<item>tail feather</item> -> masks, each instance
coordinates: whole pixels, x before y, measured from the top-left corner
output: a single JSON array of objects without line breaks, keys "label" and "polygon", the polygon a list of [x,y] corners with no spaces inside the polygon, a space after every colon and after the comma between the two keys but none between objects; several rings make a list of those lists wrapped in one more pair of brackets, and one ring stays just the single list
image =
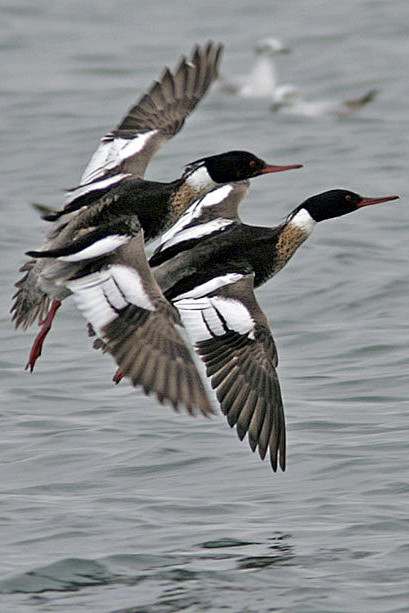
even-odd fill
[{"label": "tail feather", "polygon": [[20,268],[20,272],[25,272],[25,275],[14,285],[19,289],[13,296],[14,302],[11,308],[12,320],[16,328],[22,327],[24,331],[33,324],[36,320],[40,321],[44,319],[49,311],[50,307],[50,299],[48,295],[42,291],[38,284],[38,273],[35,260],[29,260]]}]

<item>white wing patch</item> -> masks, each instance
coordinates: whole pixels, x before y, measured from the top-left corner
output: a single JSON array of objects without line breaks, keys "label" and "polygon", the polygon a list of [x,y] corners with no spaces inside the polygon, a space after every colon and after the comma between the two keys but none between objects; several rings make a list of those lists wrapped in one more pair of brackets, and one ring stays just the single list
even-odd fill
[{"label": "white wing patch", "polygon": [[161,250],[166,249],[176,244],[189,240],[202,238],[222,229],[232,224],[233,220],[218,218],[209,222],[186,228],[175,234],[167,241],[162,241],[160,247]]},{"label": "white wing patch", "polygon": [[244,275],[239,273],[228,273],[230,274],[223,275],[219,277],[216,277],[192,289],[177,296],[175,300],[171,301],[177,303],[179,300],[192,298],[195,299],[206,297],[211,293],[223,286],[231,284],[236,282],[242,279]]},{"label": "white wing patch", "polygon": [[174,303],[180,315],[182,322],[185,327],[189,337],[193,344],[213,338],[215,336],[222,336],[229,331],[234,331],[254,339],[254,322],[250,312],[239,300],[235,299],[218,296],[195,299],[182,299]]},{"label": "white wing patch", "polygon": [[221,336],[226,333],[222,321],[218,316],[211,302],[210,298],[197,299],[199,300],[189,299],[185,299],[174,304],[179,313],[183,324],[192,343],[192,344],[210,339],[214,336]]},{"label": "white wing patch", "polygon": [[130,237],[125,235],[110,235],[95,242],[91,245],[75,253],[65,256],[61,256],[57,258],[59,261],[68,262],[76,262],[84,260],[91,259],[105,255],[113,251],[126,243],[130,240]]},{"label": "white wing patch", "polygon": [[115,264],[109,269],[114,279],[123,293],[128,302],[144,309],[154,311],[156,307],[152,302],[144,285],[142,278],[136,270],[132,268],[123,265]]},{"label": "white wing patch", "polygon": [[107,298],[107,294],[110,293],[109,286],[113,283],[108,270],[92,274],[81,279],[68,282],[67,287],[72,291],[74,300],[78,308],[85,318],[93,327],[96,333],[101,337],[101,329],[117,317],[117,313]]},{"label": "white wing patch", "polygon": [[193,289],[178,296],[176,300],[172,301],[179,313],[192,343],[208,340],[215,336],[222,336],[230,330],[253,338],[254,321],[250,312],[244,304],[237,299],[221,296],[208,296],[221,287],[240,281],[244,275],[237,273],[230,273],[213,279]]},{"label": "white wing patch", "polygon": [[71,291],[77,306],[85,318],[93,327],[97,334],[101,335],[102,328],[119,316],[117,311],[131,304],[150,311],[155,310],[155,306],[151,301],[139,275],[135,270],[123,265],[114,265],[103,270],[79,279],[68,282],[67,286]]},{"label": "white wing patch", "polygon": [[233,330],[243,335],[251,333],[254,327],[254,321],[247,307],[241,302],[239,300],[222,296],[212,297],[211,300],[213,305],[224,319],[229,329]]},{"label": "white wing patch", "polygon": [[[191,224],[197,219],[199,218],[205,208],[209,208],[220,204],[230,193],[233,189],[232,185],[228,184],[213,190],[202,198],[195,201],[169,230],[163,234],[160,242],[160,246],[170,241],[173,237]],[[180,242],[178,238],[176,242]]]},{"label": "white wing patch", "polygon": [[157,133],[156,129],[151,131],[139,134],[134,138],[130,139],[120,138],[121,137],[111,139],[109,135],[101,140],[101,144],[91,158],[80,180],[81,185],[88,183],[104,175],[106,171],[115,168],[126,159],[131,157],[142,151],[147,142]]},{"label": "white wing patch", "polygon": [[220,187],[209,192],[206,196],[202,198],[201,203],[202,208],[209,208],[217,205],[221,202],[228,197],[228,196],[233,190],[233,185],[227,184]]},{"label": "white wing patch", "polygon": [[77,198],[86,194],[92,192],[111,186],[118,184],[126,178],[132,175],[129,173],[120,173],[111,177],[92,183],[85,184],[68,191],[64,201],[64,205],[68,204]]}]

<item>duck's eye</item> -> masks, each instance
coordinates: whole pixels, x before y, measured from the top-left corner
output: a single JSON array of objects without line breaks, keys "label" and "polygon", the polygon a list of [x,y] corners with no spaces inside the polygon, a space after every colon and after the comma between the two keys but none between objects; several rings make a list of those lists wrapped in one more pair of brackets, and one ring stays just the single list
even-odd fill
[{"label": "duck's eye", "polygon": [[352,197],[351,199],[351,195],[346,195],[345,198],[346,201],[351,201]]},{"label": "duck's eye", "polygon": [[257,167],[256,166],[256,162],[255,160],[251,160],[249,164],[251,168]]}]

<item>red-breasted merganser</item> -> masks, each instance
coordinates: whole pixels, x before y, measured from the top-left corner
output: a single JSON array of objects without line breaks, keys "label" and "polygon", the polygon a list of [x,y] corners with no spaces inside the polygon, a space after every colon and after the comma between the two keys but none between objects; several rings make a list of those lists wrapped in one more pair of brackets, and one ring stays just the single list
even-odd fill
[{"label": "red-breasted merganser", "polygon": [[369,205],[394,200],[397,196],[366,198],[345,189],[331,190],[309,198],[291,212],[283,223],[273,228],[252,226],[242,223],[238,216],[238,205],[248,189],[244,183],[222,187],[212,192],[190,208],[163,237],[161,245],[150,260],[151,267],[165,296],[177,309],[193,345],[205,364],[207,373],[230,427],[236,426],[240,440],[247,434],[252,451],[258,448],[260,457],[264,459],[268,450],[272,467],[275,472],[278,464],[284,471],[286,450],[284,413],[277,372],[277,352],[267,319],[256,301],[254,290],[281,270],[309,235],[317,222],[344,215]]},{"label": "red-breasted merganser", "polygon": [[[42,343],[57,309],[53,308],[73,292],[79,308],[98,336],[115,359],[123,375],[129,377],[135,386],[141,385],[146,393],[154,391],[160,401],[169,398],[174,407],[178,406],[177,392],[181,400],[191,412],[193,408],[188,391],[193,397],[197,390],[203,390],[189,353],[175,327],[179,320],[178,313],[164,297],[152,274],[144,253],[144,234],[140,214],[116,211],[115,202],[105,206],[106,196],[98,203],[87,207],[85,211],[73,217],[58,236],[58,246],[44,251],[29,251],[29,255],[44,263],[37,280],[46,297],[53,300],[50,312],[45,321],[45,329],[40,334]],[[200,160],[195,165],[204,163],[216,179],[221,179],[221,172],[234,176],[266,174],[300,167],[300,165],[284,166],[268,165],[259,158],[247,152],[234,151]],[[182,363],[181,351],[187,352]],[[190,379],[192,384],[189,390],[187,384]],[[31,354],[29,365],[34,361]],[[186,378],[186,386],[181,385]]]},{"label": "red-breasted merganser", "polygon": [[[32,370],[60,303],[71,291],[68,281],[85,282],[82,278],[91,274],[103,276],[109,267],[109,310],[102,315],[95,327],[108,342],[108,348],[121,365],[125,374],[129,372],[123,362],[123,348],[105,338],[104,331],[128,305],[132,305],[137,286],[145,313],[138,320],[141,328],[134,341],[144,346],[131,350],[141,356],[140,369],[129,374],[135,385],[141,385],[146,393],[155,391],[160,401],[168,398],[176,409],[179,402],[186,405],[190,412],[196,406],[205,413],[210,412],[208,400],[188,351],[174,326],[178,319],[177,312],[166,302],[151,275],[143,250],[144,236],[149,240],[174,223],[190,204],[220,184],[296,167],[271,166],[253,154],[243,151],[234,151],[202,158],[189,164],[181,178],[169,183],[145,181],[143,175],[148,162],[158,148],[181,129],[185,119],[203,96],[217,73],[221,47],[209,42],[203,49],[196,47],[189,62],[183,57],[174,75],[167,69],[164,74],[129,112],[118,128],[106,136],[89,163],[78,188],[72,191],[64,208],[47,216],[48,220],[56,221],[43,250],[27,252],[33,258],[21,268],[26,274],[17,284],[16,300],[12,308],[14,324],[26,328],[38,319],[43,327],[33,346],[27,366]],[[180,388],[164,382],[176,367],[176,380],[182,378]]]}]

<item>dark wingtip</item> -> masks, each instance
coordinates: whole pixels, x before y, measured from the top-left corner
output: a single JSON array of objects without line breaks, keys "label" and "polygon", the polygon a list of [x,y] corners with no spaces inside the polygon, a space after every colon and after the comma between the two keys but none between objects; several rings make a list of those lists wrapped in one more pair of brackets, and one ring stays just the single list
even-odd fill
[{"label": "dark wingtip", "polygon": [[55,211],[55,212],[43,215],[41,215],[41,219],[42,219],[46,221],[53,222],[59,219],[64,213],[64,211]]},{"label": "dark wingtip", "polygon": [[[275,455],[270,454],[270,462],[272,469],[275,474],[277,471],[279,466],[282,472],[285,472],[286,468],[286,462],[285,455],[282,451]],[[277,460],[277,456],[279,456],[278,458]]]},{"label": "dark wingtip", "polygon": [[280,455],[279,464],[282,471],[285,472],[286,468],[286,459],[284,454],[282,452]]},{"label": "dark wingtip", "polygon": [[372,89],[363,96],[361,100],[363,104],[370,102],[378,95],[379,91],[378,89]]},{"label": "dark wingtip", "polygon": [[48,221],[54,221],[58,219],[62,215],[66,212],[62,209],[54,209],[53,207],[39,203],[33,202],[32,201],[31,205],[40,215],[41,219]]}]

